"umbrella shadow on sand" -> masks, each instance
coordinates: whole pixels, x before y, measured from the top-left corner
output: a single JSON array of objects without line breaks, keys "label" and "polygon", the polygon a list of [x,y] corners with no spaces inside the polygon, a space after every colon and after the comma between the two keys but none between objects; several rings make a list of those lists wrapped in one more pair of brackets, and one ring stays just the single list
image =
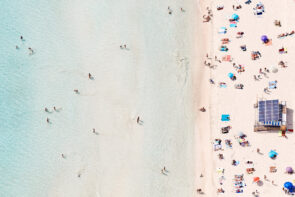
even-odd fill
[{"label": "umbrella shadow on sand", "polygon": [[257,185],[261,187],[262,186],[264,185],[263,180],[262,182],[261,180],[257,182]]}]

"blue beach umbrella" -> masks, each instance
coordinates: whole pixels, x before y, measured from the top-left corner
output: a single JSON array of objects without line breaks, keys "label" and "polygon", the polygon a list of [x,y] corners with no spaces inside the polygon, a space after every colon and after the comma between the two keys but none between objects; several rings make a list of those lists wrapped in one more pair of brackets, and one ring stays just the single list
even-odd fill
[{"label": "blue beach umbrella", "polygon": [[267,43],[269,40],[267,36],[266,35],[262,35],[261,38],[261,40],[265,43]]},{"label": "blue beach umbrella", "polygon": [[228,77],[231,78],[235,77],[234,76],[234,74],[232,73],[228,73]]},{"label": "blue beach umbrella", "polygon": [[231,18],[237,21],[239,18],[240,17],[236,14],[233,14]]},{"label": "blue beach umbrella", "polygon": [[284,185],[284,187],[290,191],[291,190],[292,191],[294,187],[292,183],[290,182],[285,182]]},{"label": "blue beach umbrella", "polygon": [[271,150],[268,155],[269,155],[270,158],[273,158],[277,156],[277,152],[276,152],[272,150]]}]

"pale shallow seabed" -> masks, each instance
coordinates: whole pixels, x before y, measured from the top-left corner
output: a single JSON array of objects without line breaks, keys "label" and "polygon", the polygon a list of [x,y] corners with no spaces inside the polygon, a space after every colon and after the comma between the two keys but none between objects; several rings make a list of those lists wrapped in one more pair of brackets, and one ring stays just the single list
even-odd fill
[{"label": "pale shallow seabed", "polygon": [[[76,1],[67,1],[1,0],[0,5],[0,167],[0,196],[8,197],[79,196],[192,196],[194,189],[194,145],[193,106],[190,74],[194,56],[192,52],[194,28],[189,23],[194,11],[190,6],[196,4],[189,0],[184,3],[173,1]],[[44,107],[54,107],[62,107],[61,111],[46,115]],[[141,115],[144,120],[144,128],[134,124],[137,115]],[[162,176],[159,171],[165,164],[170,171],[169,177]],[[131,50],[122,52],[118,46],[127,43]],[[168,16],[167,11],[168,4],[175,10],[172,16]],[[187,11],[184,16],[179,12],[180,6],[186,6]],[[89,71],[94,75],[95,80],[91,81],[86,78]],[[36,51],[35,55],[29,56],[28,46]],[[100,134],[96,136],[90,131],[94,126]],[[81,95],[75,95],[72,90],[76,88],[81,91]],[[61,159],[60,153],[68,155],[66,160]],[[46,124],[46,116],[52,121],[51,125]],[[25,42],[19,39],[20,35],[24,36]],[[78,173],[82,174],[81,179],[76,178]],[[19,50],[15,50],[15,45],[20,46]]]}]

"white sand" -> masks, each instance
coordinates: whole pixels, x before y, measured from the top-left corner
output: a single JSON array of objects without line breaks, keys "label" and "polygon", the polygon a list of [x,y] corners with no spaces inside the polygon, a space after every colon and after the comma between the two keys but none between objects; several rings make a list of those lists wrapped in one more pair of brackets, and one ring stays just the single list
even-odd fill
[{"label": "white sand", "polygon": [[[198,154],[195,150],[195,125],[194,89],[192,77],[192,70],[196,75],[196,52],[193,50],[198,29],[197,3],[192,0],[188,0],[184,2],[151,0],[147,1],[137,1],[133,0],[123,1],[77,1],[63,2],[60,14],[69,31],[64,34],[71,38],[76,47],[77,64],[81,65],[81,72],[86,81],[78,87],[80,91],[79,99],[77,106],[77,113],[81,118],[80,133],[77,137],[79,143],[65,142],[64,149],[67,159],[61,159],[63,168],[57,173],[57,177],[49,196],[70,196],[74,197],[91,196],[101,197],[164,196],[174,197],[185,196],[193,196],[195,192],[195,177],[196,173],[195,158]],[[135,122],[138,115],[143,121],[143,125],[139,125]],[[88,71],[94,76],[95,80],[91,81],[87,79]],[[160,173],[164,165],[168,171],[167,176]],[[130,50],[122,50],[118,47],[125,43]],[[167,9],[169,5],[174,13],[170,16]],[[93,134],[91,130],[94,126],[99,135]],[[184,13],[180,11],[180,7],[186,9]]]},{"label": "white sand", "polygon": [[[216,63],[218,65],[217,69],[211,71],[211,74],[216,83],[223,81],[227,83],[228,88],[220,88],[215,85],[211,90],[210,116],[211,126],[211,142],[216,138],[222,138],[224,151],[213,152],[213,180],[209,186],[203,182],[202,188],[205,186],[205,196],[218,196],[215,192],[217,187],[221,187],[225,190],[224,196],[238,196],[233,191],[233,180],[234,174],[244,174],[246,186],[244,192],[241,196],[251,196],[251,193],[257,189],[263,197],[281,196],[285,195],[282,188],[285,181],[293,181],[294,176],[285,174],[285,170],[287,166],[295,167],[292,151],[294,148],[294,134],[287,133],[288,139],[278,137],[278,133],[257,133],[253,132],[253,127],[255,115],[253,106],[257,98],[278,99],[287,101],[287,107],[293,110],[295,94],[293,90],[294,84],[293,76],[294,70],[293,64],[294,60],[293,56],[295,51],[294,45],[295,39],[293,35],[282,39],[277,39],[277,35],[281,33],[290,32],[294,30],[295,24],[294,18],[295,2],[290,0],[284,2],[276,0],[277,1],[263,1],[266,8],[266,13],[259,17],[253,15],[253,8],[258,1],[253,1],[251,5],[245,5],[243,1],[215,1],[212,6],[214,13],[214,19],[212,25],[213,32],[210,55],[214,59],[215,54],[219,58],[226,54],[232,55],[235,63],[245,66],[246,72],[238,74],[230,63],[223,62],[222,64]],[[257,75],[260,68],[276,66],[280,60],[288,61],[288,68],[280,68],[277,74],[272,73],[268,74],[269,78],[264,78],[258,82],[253,80],[253,74]],[[247,135],[251,145],[250,147],[241,147],[233,137],[241,131]],[[268,81],[278,80],[278,88],[268,95],[263,92],[263,88],[268,86]],[[228,20],[233,13],[237,13],[241,18],[237,28],[230,28]],[[221,44],[220,38],[228,38],[232,41],[228,44],[229,52],[220,52],[218,49]],[[218,179],[219,175],[214,171],[218,167],[225,168],[225,179],[224,184],[220,186]],[[253,160],[256,171],[251,175],[246,174],[245,168],[248,166],[244,163],[248,160]],[[272,46],[265,46],[261,43],[260,37],[265,34],[272,39]],[[251,60],[250,52],[258,50],[262,53],[262,58],[255,61]],[[268,157],[268,153],[271,149],[275,149],[279,154],[277,160],[272,160]],[[228,123],[221,122],[220,118],[222,113],[231,114],[231,121]],[[220,134],[220,128],[231,124],[232,128],[229,134]],[[263,186],[258,186],[252,182],[254,176],[259,176],[263,182]],[[224,143],[224,139],[231,139],[233,143],[233,149],[227,149]],[[218,29],[223,26],[228,27],[228,33],[224,35],[218,34]],[[230,72],[237,74],[237,79],[234,83],[226,76]],[[281,55],[277,50],[283,46],[287,47],[289,53]],[[233,87],[235,83],[241,83],[245,85],[244,90],[238,90]],[[235,36],[238,31],[246,32],[244,38],[236,39]],[[269,167],[273,165],[277,167],[278,172],[273,174],[269,173]],[[232,4],[238,5],[238,2],[242,5],[242,9],[237,11],[233,11]],[[276,27],[273,23],[276,18],[282,21],[282,27]],[[213,145],[204,147],[206,154],[210,154]],[[239,46],[243,44],[247,44],[247,52],[241,51]],[[224,153],[225,160],[218,160],[217,153]],[[237,167],[230,164],[233,159],[238,160],[240,163]],[[223,4],[225,8],[221,11],[217,11],[216,6]],[[256,154],[256,148],[260,148],[263,155]],[[265,174],[270,181],[262,180]],[[271,184],[272,179],[277,186]],[[294,117],[289,117],[292,122]],[[203,24],[207,27],[211,24]],[[293,128],[289,123],[288,127]],[[209,188],[212,184],[213,188]]]}]

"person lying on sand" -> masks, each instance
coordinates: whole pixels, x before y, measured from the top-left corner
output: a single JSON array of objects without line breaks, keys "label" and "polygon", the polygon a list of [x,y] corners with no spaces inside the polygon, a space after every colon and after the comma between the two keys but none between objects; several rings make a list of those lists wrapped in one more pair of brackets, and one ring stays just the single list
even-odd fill
[{"label": "person lying on sand", "polygon": [[206,112],[206,109],[203,107],[199,109],[201,112]]},{"label": "person lying on sand", "polygon": [[203,24],[204,22],[208,22],[212,19],[211,18],[209,15],[205,16],[207,15],[203,15],[203,20],[204,18]]}]

